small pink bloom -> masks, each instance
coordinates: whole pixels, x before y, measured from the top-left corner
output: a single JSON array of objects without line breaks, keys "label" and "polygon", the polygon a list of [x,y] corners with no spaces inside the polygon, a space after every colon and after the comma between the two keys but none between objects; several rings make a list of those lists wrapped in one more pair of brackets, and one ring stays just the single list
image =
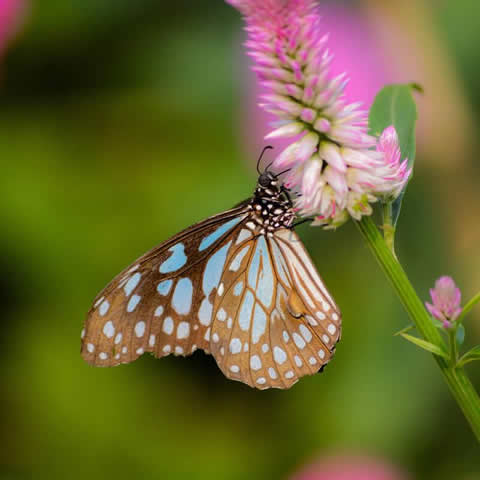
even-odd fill
[{"label": "small pink bloom", "polygon": [[298,473],[291,476],[289,480],[405,480],[408,478],[392,466],[378,459],[367,457],[347,455],[322,459],[306,467]]},{"label": "small pink bloom", "polygon": [[430,294],[432,299],[432,304],[426,302],[425,304],[431,315],[443,323],[444,328],[450,328],[462,310],[460,306],[461,302],[461,293],[459,288],[455,284],[452,278],[447,276],[443,276],[438,279],[435,284],[435,288],[430,290]]},{"label": "small pink bloom", "polygon": [[384,154],[383,168],[382,177],[387,185],[380,184],[377,193],[392,198],[396,198],[405,187],[413,170],[408,168],[408,160],[401,161],[401,154],[398,137],[397,133],[393,125],[384,130],[378,141],[377,151]]}]

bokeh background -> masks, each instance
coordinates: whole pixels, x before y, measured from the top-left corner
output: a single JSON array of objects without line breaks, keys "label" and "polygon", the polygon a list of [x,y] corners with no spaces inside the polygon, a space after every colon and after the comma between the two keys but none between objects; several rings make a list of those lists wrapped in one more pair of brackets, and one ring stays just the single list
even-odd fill
[{"label": "bokeh background", "polygon": [[[257,177],[252,166],[268,127],[255,105],[256,88],[240,45],[244,38],[239,14],[220,0],[167,2],[156,0],[86,0],[68,3],[54,0],[0,0],[0,269],[1,322],[0,475],[2,479],[44,478],[243,479],[450,479],[471,480],[480,478],[478,447],[430,356],[392,334],[409,321],[352,224],[330,233],[304,226],[298,230],[344,314],[344,333],[335,358],[322,375],[305,378],[289,391],[257,391],[225,379],[211,358],[198,351],[193,357],[156,360],[146,356],[133,364],[113,369],[91,369],[79,356],[81,324],[94,296],[111,278],[143,252],[192,223],[225,209],[250,195]],[[419,150],[415,174],[404,203],[397,240],[399,256],[424,300],[436,276],[452,274],[468,298],[480,289],[480,211],[478,143],[480,112],[479,1],[367,0],[355,2],[320,2],[337,58],[334,69],[351,73],[349,95],[368,104],[384,82],[416,80],[424,85],[425,95],[420,98]],[[478,311],[468,319],[468,345],[480,342],[480,315]],[[480,387],[480,372],[475,364],[468,367],[474,383]]]}]

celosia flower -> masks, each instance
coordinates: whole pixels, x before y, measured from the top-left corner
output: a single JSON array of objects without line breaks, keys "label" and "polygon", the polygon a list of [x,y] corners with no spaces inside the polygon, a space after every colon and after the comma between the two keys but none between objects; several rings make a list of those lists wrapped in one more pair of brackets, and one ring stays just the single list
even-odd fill
[{"label": "celosia flower", "polygon": [[270,93],[262,96],[264,109],[278,117],[277,128],[265,138],[293,138],[293,142],[275,159],[274,166],[279,169],[290,169],[284,184],[299,194],[296,205],[300,215],[317,217],[314,223],[336,228],[351,216],[357,220],[372,213],[371,203],[382,197],[392,198],[398,195],[405,184],[410,172],[397,156],[398,141],[390,128],[377,148],[377,139],[367,134],[367,112],[360,110],[360,103],[347,104],[343,95],[347,80],[344,74],[330,79],[329,66],[333,57],[326,48],[327,36],[321,33],[319,17],[315,10],[316,2],[309,0],[267,0],[260,2],[252,0],[227,0],[246,16],[248,37],[247,47],[255,62],[254,69]]},{"label": "celosia flower", "polygon": [[436,281],[434,289],[430,289],[430,293],[432,300],[432,304],[426,302],[425,305],[433,317],[442,322],[444,328],[450,328],[463,309],[460,307],[461,299],[461,294],[460,290],[455,284],[452,278],[447,276],[443,276]]}]

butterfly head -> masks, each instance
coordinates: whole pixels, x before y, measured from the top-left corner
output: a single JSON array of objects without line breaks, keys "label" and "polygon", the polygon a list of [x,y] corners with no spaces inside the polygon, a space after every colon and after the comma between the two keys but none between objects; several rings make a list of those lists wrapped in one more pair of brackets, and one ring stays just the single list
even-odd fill
[{"label": "butterfly head", "polygon": [[290,228],[295,219],[295,214],[293,210],[293,206],[288,190],[279,177],[281,174],[275,174],[267,168],[264,172],[260,173],[255,191],[250,203],[254,219],[261,229],[271,233],[277,229],[282,228]]}]

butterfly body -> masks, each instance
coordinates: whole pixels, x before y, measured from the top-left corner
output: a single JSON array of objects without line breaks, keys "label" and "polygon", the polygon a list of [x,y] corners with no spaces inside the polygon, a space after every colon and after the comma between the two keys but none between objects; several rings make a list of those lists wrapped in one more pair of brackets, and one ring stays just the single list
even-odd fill
[{"label": "butterfly body", "polygon": [[253,197],[237,207],[192,226],[147,253],[114,279],[97,297],[88,314],[85,328],[82,333],[82,355],[87,362],[96,366],[112,366],[133,361],[145,352],[152,352],[157,358],[169,355],[189,355],[199,348],[213,355],[225,376],[257,388],[288,388],[302,376],[318,372],[331,358],[340,335],[341,323],[340,313],[293,228],[295,214],[288,192],[273,173],[261,173]]}]

